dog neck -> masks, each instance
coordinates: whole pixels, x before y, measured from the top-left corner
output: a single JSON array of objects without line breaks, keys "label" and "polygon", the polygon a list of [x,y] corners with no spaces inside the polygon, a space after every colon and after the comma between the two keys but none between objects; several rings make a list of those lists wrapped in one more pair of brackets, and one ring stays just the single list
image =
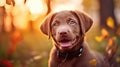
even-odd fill
[{"label": "dog neck", "polygon": [[76,51],[71,52],[61,53],[58,49],[57,52],[57,56],[60,58],[66,59],[64,58],[68,59],[72,59],[72,58],[81,56],[83,51],[83,47],[82,46]]}]

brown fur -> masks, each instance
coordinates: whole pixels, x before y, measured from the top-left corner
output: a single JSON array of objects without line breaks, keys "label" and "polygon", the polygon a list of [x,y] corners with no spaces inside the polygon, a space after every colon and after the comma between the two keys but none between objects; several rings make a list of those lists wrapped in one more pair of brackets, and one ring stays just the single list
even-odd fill
[{"label": "brown fur", "polygon": [[[87,15],[86,14],[79,11],[63,11],[59,12],[56,13],[52,14],[51,14],[46,18],[44,22],[41,26],[41,31],[45,34],[49,36],[50,37],[51,35],[55,43],[54,46],[51,51],[49,61],[49,67],[105,67],[105,64],[103,56],[98,53],[91,50],[88,45],[84,40],[84,36],[87,31],[89,30],[92,25],[93,22],[91,18]],[[82,53],[81,51],[81,56],[78,56],[78,54],[73,54],[76,53],[78,50],[79,52],[80,47],[84,48],[83,49]],[[58,55],[61,54],[60,56]],[[93,61],[94,60],[96,61]]]}]

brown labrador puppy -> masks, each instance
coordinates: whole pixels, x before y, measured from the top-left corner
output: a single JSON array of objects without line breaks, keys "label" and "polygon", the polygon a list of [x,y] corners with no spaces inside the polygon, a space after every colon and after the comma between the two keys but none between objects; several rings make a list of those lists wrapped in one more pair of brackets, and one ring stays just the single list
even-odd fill
[{"label": "brown labrador puppy", "polygon": [[41,31],[45,34],[49,36],[50,37],[51,35],[55,43],[54,46],[51,51],[49,61],[49,67],[105,67],[105,62],[103,57],[98,53],[93,51],[89,48],[87,43],[84,40],[85,33],[89,30],[93,22],[91,18],[85,14],[81,12],[77,11],[63,11],[59,12],[56,13],[52,14],[51,14],[46,18],[44,22],[41,26]]}]

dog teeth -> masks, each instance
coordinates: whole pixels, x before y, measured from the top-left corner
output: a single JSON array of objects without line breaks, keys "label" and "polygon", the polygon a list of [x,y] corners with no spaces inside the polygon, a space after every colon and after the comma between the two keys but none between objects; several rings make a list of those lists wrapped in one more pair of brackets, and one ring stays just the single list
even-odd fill
[{"label": "dog teeth", "polygon": [[80,49],[80,53],[82,50],[84,49]]},{"label": "dog teeth", "polygon": [[81,54],[77,55],[80,56],[81,56]]}]

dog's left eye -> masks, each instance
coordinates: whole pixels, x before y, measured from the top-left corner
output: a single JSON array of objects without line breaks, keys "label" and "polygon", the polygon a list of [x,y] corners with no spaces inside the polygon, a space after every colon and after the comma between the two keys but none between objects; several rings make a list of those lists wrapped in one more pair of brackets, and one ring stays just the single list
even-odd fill
[{"label": "dog's left eye", "polygon": [[70,25],[75,25],[76,23],[72,18],[69,22]]}]

